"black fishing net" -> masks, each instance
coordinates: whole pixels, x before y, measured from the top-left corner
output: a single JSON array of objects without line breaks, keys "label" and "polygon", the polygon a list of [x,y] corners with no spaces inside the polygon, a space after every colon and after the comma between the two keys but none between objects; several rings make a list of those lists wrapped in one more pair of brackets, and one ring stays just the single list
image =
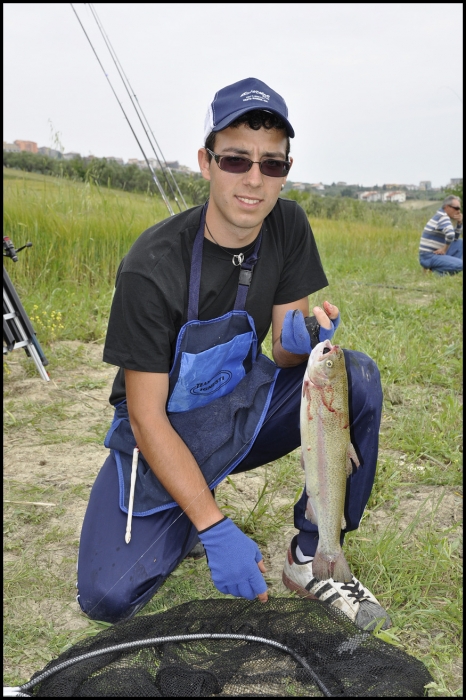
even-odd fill
[{"label": "black fishing net", "polygon": [[[421,662],[403,651],[359,629],[344,615],[324,603],[294,598],[271,598],[267,604],[239,599],[216,599],[192,601],[162,613],[138,617],[118,624],[73,646],[35,675],[20,690],[39,697],[260,697],[316,696],[381,697],[421,697],[425,695],[424,686],[433,679]],[[68,666],[65,662],[85,654],[90,657]],[[61,665],[61,669],[36,682],[42,675]],[[133,646],[98,653],[121,644]]]}]

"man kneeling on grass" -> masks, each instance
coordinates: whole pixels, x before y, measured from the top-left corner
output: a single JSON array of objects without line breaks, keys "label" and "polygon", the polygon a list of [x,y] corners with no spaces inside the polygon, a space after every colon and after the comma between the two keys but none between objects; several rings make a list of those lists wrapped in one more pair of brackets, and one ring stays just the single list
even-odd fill
[{"label": "man kneeling on grass", "polygon": [[[111,451],[94,484],[82,528],[78,564],[78,602],[90,618],[114,622],[131,617],[144,606],[183,559],[205,549],[214,585],[223,593],[267,602],[264,561],[257,545],[221,512],[211,491],[224,477],[275,461],[300,446],[300,407],[302,382],[309,353],[318,342],[332,337],[339,320],[339,309],[326,301],[310,318],[308,296],[328,285],[307,216],[295,201],[278,198],[291,167],[290,140],[294,135],[284,99],[262,81],[250,77],[217,91],[207,113],[204,146],[198,152],[201,173],[210,183],[209,201],[152,226],[136,240],[118,270],[103,359],[119,367],[110,398],[116,412],[105,443]],[[357,529],[372,488],[376,467],[382,396],[378,369],[368,355],[345,350],[350,396],[351,438],[363,466],[349,478],[345,511],[346,531]],[[286,556],[283,580],[288,587],[303,596],[317,598],[344,611],[360,627],[375,625],[382,617],[387,628],[390,618],[369,590],[354,577],[350,583],[316,580],[311,569],[319,538],[318,528],[305,518],[306,493],[294,507],[297,532]],[[259,352],[271,326],[274,362]]]}]

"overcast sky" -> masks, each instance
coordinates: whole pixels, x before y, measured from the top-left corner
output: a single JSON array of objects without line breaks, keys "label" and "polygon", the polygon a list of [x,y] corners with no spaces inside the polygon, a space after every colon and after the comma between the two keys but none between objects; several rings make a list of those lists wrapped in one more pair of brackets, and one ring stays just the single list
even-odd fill
[{"label": "overcast sky", "polygon": [[[462,174],[462,3],[106,3],[93,4],[166,160],[175,160],[197,171],[197,151],[202,144],[204,119],[209,103],[219,88],[250,76],[261,79],[284,97],[295,132],[291,154],[295,160],[289,179],[294,181],[380,185],[387,183],[416,184],[425,179],[440,187]],[[4,141],[33,140],[40,146],[53,146],[53,134],[58,135],[64,150],[102,157],[142,158],[140,149],[69,3],[4,3]],[[75,8],[147,154],[152,155],[87,3],[74,3]]]}]

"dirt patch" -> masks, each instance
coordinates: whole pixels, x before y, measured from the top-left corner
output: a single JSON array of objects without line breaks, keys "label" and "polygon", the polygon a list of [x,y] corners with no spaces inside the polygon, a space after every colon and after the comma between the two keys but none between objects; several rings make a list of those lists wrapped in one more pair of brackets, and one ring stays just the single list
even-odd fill
[{"label": "dirt patch", "polygon": [[[19,352],[9,356],[8,365],[11,372],[5,383],[5,395],[6,422],[10,424],[4,436],[4,500],[15,500],[11,495],[11,482],[43,488],[49,486],[64,493],[74,486],[89,490],[108,452],[99,439],[94,427],[101,426],[101,434],[110,424],[113,414],[108,398],[116,369],[102,362],[102,346],[75,342],[60,343],[70,357],[79,356],[78,366],[69,368],[51,364],[48,368],[51,378],[49,383],[37,377],[24,378],[25,364],[17,356]],[[84,498],[78,497],[73,501],[67,502],[67,524],[78,538],[86,504]],[[45,499],[31,498],[26,500],[36,501]]]},{"label": "dirt patch", "polygon": [[435,522],[435,529],[447,533],[462,521],[463,498],[458,489],[438,486],[431,486],[427,485],[417,486],[413,484],[395,490],[395,496],[392,501],[385,503],[383,507],[370,514],[369,522],[377,527],[384,528],[389,525],[395,524],[398,531],[403,531],[418,517],[422,524],[431,519]]}]

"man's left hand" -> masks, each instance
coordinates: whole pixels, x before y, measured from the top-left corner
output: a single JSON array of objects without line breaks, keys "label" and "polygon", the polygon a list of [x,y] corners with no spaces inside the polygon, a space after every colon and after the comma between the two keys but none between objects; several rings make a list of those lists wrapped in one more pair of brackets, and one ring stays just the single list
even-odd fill
[{"label": "man's left hand", "polygon": [[340,322],[339,308],[325,300],[322,308],[317,306],[313,308],[313,312],[320,326],[319,341],[322,342],[325,340],[331,340]]},{"label": "man's left hand", "polygon": [[[327,339],[331,339],[340,321],[339,309],[325,300],[323,307],[314,307],[313,311],[315,316],[314,323],[309,323],[309,316],[305,319],[301,311],[297,310],[287,312],[284,319],[281,336],[281,345],[285,350],[294,354],[301,355],[309,354],[317,342],[322,342]],[[311,333],[311,329],[316,326],[317,321],[318,335],[318,341],[315,337],[316,333]]]}]

